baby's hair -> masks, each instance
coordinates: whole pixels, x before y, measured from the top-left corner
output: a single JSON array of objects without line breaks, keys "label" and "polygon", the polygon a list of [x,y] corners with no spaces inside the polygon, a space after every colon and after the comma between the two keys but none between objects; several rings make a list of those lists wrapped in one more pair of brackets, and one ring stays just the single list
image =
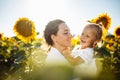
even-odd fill
[{"label": "baby's hair", "polygon": [[95,29],[97,34],[97,39],[100,40],[101,40],[102,34],[102,24],[90,23],[85,26],[87,27],[88,26]]}]

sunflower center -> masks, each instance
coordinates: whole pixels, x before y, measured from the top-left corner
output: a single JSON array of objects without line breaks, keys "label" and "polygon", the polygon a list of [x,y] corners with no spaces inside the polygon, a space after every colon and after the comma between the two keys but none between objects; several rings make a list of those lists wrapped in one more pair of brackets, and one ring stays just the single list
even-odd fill
[{"label": "sunflower center", "polygon": [[32,25],[29,21],[25,20],[20,21],[17,25],[18,25],[17,30],[19,33],[19,34],[24,36],[25,37],[31,36],[32,34]]},{"label": "sunflower center", "polygon": [[108,23],[107,19],[105,17],[101,17],[103,18],[99,18],[101,19],[96,22],[98,23],[102,22],[102,24],[103,24],[105,29],[108,29],[107,25]]},{"label": "sunflower center", "polygon": [[2,34],[0,34],[0,40],[2,38]]},{"label": "sunflower center", "polygon": [[119,29],[117,29],[116,33],[119,37],[120,35],[120,27]]}]

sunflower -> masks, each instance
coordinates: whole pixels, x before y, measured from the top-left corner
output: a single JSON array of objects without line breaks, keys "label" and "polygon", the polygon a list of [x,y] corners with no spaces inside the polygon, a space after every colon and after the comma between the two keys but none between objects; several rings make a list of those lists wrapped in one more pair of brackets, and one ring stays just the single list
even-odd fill
[{"label": "sunflower", "polygon": [[100,14],[97,18],[92,19],[91,22],[101,24],[105,27],[104,28],[108,30],[110,28],[111,22],[112,22],[110,16],[106,13],[102,13],[104,14]]},{"label": "sunflower", "polygon": [[104,29],[102,29],[102,40],[106,40],[105,39],[108,33],[108,30]]},{"label": "sunflower", "polygon": [[108,44],[107,43],[106,48],[111,51],[115,51],[116,50],[114,46],[114,43],[110,43],[112,44]]},{"label": "sunflower", "polygon": [[0,33],[0,40],[4,41],[5,40],[7,39],[6,35],[5,37],[4,34],[5,33]]},{"label": "sunflower", "polygon": [[1,39],[3,34],[0,33],[0,39]]},{"label": "sunflower", "polygon": [[118,46],[120,49],[120,43],[119,41]]},{"label": "sunflower", "polygon": [[110,34],[108,35],[107,35],[104,41],[107,43],[115,43],[115,36],[111,34]]},{"label": "sunflower", "polygon": [[36,32],[34,24],[34,22],[33,22],[27,18],[19,18],[17,22],[16,20],[16,22],[13,29],[16,35],[20,40],[25,42],[29,42],[34,39],[36,38]]},{"label": "sunflower", "polygon": [[72,46],[75,46],[79,44],[80,42],[80,35],[77,36],[72,38],[71,40]]},{"label": "sunflower", "polygon": [[117,27],[116,27],[114,31],[114,35],[119,38],[120,38],[120,26],[119,26]]}]

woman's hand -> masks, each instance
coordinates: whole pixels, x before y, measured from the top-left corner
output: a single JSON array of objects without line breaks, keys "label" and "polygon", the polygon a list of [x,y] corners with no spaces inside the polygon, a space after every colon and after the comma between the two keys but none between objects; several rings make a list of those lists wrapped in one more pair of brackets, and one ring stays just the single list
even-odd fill
[{"label": "woman's hand", "polygon": [[74,59],[71,55],[72,51],[71,53],[70,48],[67,48],[63,50],[62,53],[67,60],[73,65],[77,65],[83,63],[85,61],[79,56],[75,58]]},{"label": "woman's hand", "polygon": [[63,56],[64,55],[70,55],[71,53],[70,48],[68,47],[66,48],[62,51]]}]

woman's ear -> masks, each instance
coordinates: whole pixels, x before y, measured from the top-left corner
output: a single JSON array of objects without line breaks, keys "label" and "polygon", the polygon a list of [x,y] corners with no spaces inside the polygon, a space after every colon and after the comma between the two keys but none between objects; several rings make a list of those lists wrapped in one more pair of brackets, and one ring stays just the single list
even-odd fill
[{"label": "woman's ear", "polygon": [[56,40],[56,36],[53,34],[52,33],[51,38],[53,41],[54,43]]}]

